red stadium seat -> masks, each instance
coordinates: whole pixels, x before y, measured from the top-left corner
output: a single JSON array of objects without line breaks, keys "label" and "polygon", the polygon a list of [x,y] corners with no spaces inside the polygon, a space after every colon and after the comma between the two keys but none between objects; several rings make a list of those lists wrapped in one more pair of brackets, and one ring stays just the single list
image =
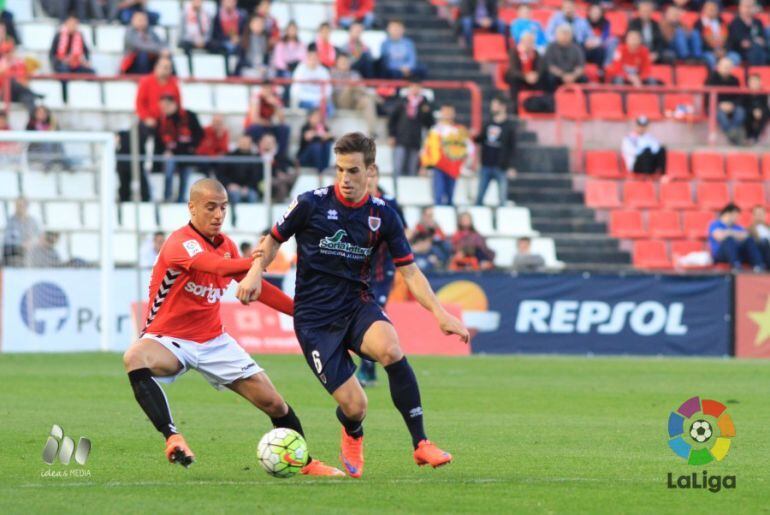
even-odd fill
[{"label": "red stadium seat", "polygon": [[590,151],[586,152],[586,159],[585,168],[587,176],[605,178],[622,178],[617,151],[607,150],[609,151]]},{"label": "red stadium seat", "polygon": [[669,65],[653,65],[651,71],[651,75],[655,78],[662,82],[663,84],[669,86],[674,84],[674,78],[673,67]]},{"label": "red stadium seat", "polygon": [[738,183],[734,184],[734,192],[733,199],[736,204],[743,209],[750,209],[758,205],[766,205],[766,192],[763,184],[750,182],[748,183]]},{"label": "red stadium seat", "polygon": [[658,202],[655,189],[655,184],[650,181],[642,181],[628,180],[623,186],[623,193],[624,207],[631,208],[654,208],[658,207]]},{"label": "red stadium seat", "polygon": [[609,21],[610,27],[611,35],[622,39],[627,31],[628,23],[628,16],[624,10],[608,10],[605,14],[605,18]]},{"label": "red stadium seat", "polygon": [[587,115],[585,101],[585,97],[582,93],[575,91],[558,91],[555,96],[556,111],[563,117],[571,119],[584,119]]},{"label": "red stadium seat", "polygon": [[706,250],[705,244],[701,241],[681,240],[683,241],[671,241],[671,255],[675,261],[677,257],[684,256],[693,252],[700,252]]},{"label": "red stadium seat", "polygon": [[623,238],[634,239],[647,237],[647,232],[645,229],[641,211],[631,210],[613,210],[610,214],[609,229],[610,235],[616,238]]},{"label": "red stadium seat", "polygon": [[691,176],[689,166],[689,157],[686,152],[674,151],[667,151],[666,174],[669,178],[684,178],[689,179]]},{"label": "red stadium seat", "polygon": [[730,197],[727,184],[723,182],[701,182],[697,187],[697,203],[700,208],[713,210],[717,210],[721,209],[728,204]]},{"label": "red stadium seat", "polygon": [[675,211],[651,211],[649,214],[648,226],[651,237],[655,238],[670,239],[681,238],[683,234],[679,213]]},{"label": "red stadium seat", "polygon": [[541,27],[546,28],[551,17],[555,11],[550,9],[532,9],[532,19],[540,23]]},{"label": "red stadium seat", "polygon": [[708,76],[708,70],[705,66],[699,65],[682,65],[676,67],[676,85],[684,87],[699,88],[703,86]]},{"label": "red stadium seat", "polygon": [[695,207],[692,197],[692,193],[690,183],[685,181],[675,181],[677,182],[660,183],[660,198],[662,207],[672,209],[691,209]]},{"label": "red stadium seat", "polygon": [[584,73],[586,77],[590,83],[597,83],[601,82],[601,76],[600,74],[601,70],[598,65],[591,63],[586,63],[584,67]]},{"label": "red stadium seat", "polygon": [[669,116],[675,116],[677,109],[682,108],[688,112],[691,112],[697,115],[702,111],[699,100],[695,95],[689,94],[664,94],[664,112]]},{"label": "red stadium seat", "polygon": [[727,153],[726,164],[728,178],[740,180],[760,180],[759,159],[757,154],[751,153]]},{"label": "red stadium seat", "polygon": [[498,11],[498,18],[505,22],[508,26],[512,21],[516,19],[517,15],[517,9],[508,7],[501,7]]},{"label": "red stadium seat", "polygon": [[590,95],[590,99],[591,113],[592,117],[596,118],[612,120],[620,120],[625,119],[622,103],[622,98],[619,93],[604,92],[602,93],[594,93]]},{"label": "red stadium seat", "polygon": [[708,235],[708,228],[711,222],[714,221],[716,217],[713,212],[707,211],[688,211],[683,213],[683,227],[686,238],[691,239],[696,239],[700,240],[705,239]]},{"label": "red stadium seat", "polygon": [[717,152],[703,151],[696,151],[691,154],[693,176],[697,178],[708,180],[725,180],[724,162],[724,158],[723,154]]},{"label": "red stadium seat", "polygon": [[634,266],[642,268],[670,268],[671,264],[668,258],[666,248],[665,242],[656,240],[644,240],[635,242],[633,252],[633,262]]},{"label": "red stadium seat", "polygon": [[658,120],[662,118],[662,114],[660,108],[659,96],[657,94],[645,93],[629,93],[626,98],[626,103],[627,107],[626,111],[629,118],[635,118],[642,115],[646,116],[652,120]]},{"label": "red stadium seat", "polygon": [[762,157],[762,178],[766,180],[770,180],[770,153],[764,153]]},{"label": "red stadium seat", "polygon": [[509,62],[505,61],[498,64],[496,68],[495,79],[495,87],[500,90],[509,91],[509,85],[505,80],[505,76],[507,72],[509,67]]},{"label": "red stadium seat", "polygon": [[475,33],[473,37],[473,42],[474,60],[481,62],[503,62],[508,60],[508,56],[506,48],[505,36],[501,34]]},{"label": "red stadium seat", "polygon": [[621,206],[618,198],[617,183],[614,181],[600,180],[589,180],[586,185],[585,194],[586,206],[594,208],[613,208]]}]

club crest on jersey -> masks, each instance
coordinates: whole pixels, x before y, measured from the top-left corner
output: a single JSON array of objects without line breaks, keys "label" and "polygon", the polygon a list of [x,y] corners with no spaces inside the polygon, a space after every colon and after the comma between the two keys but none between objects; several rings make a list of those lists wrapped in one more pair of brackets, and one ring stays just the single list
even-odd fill
[{"label": "club crest on jersey", "polygon": [[327,219],[330,220],[338,220],[338,213],[336,210],[332,209],[331,209],[327,211]]},{"label": "club crest on jersey", "polygon": [[368,224],[370,229],[375,232],[380,228],[381,224],[381,218],[379,217],[370,216],[369,218],[368,216]]}]

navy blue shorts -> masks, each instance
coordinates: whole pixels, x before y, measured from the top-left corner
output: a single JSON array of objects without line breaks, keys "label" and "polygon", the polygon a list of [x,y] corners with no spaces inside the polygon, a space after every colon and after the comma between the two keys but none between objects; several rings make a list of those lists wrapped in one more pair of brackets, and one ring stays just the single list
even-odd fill
[{"label": "navy blue shorts", "polygon": [[295,332],[308,364],[329,393],[331,394],[351,377],[356,372],[356,366],[348,351],[352,351],[360,356],[371,360],[372,358],[361,353],[361,346],[366,331],[377,321],[391,322],[376,302],[370,301],[359,305],[352,314],[327,326],[304,328],[295,324]]}]

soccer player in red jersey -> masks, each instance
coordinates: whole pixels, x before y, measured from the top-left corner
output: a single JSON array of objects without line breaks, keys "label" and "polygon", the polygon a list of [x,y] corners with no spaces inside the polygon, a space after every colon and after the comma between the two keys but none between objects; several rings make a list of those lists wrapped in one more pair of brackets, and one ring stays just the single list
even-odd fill
[{"label": "soccer player in red jersey", "polygon": [[[253,263],[252,257],[241,258],[235,243],[221,232],[228,204],[227,194],[223,185],[214,179],[201,179],[191,189],[189,207],[191,222],[172,233],[164,244],[153,268],[150,290],[150,303],[145,326],[140,337],[124,354],[124,364],[137,401],[151,422],[166,438],[166,456],[170,462],[190,466],[195,456],[174,424],[167,399],[158,381],[171,382],[192,367],[197,370],[218,390],[226,387],[242,396],[270,417],[274,427],[286,427],[303,434],[301,423],[295,413],[276,390],[267,375],[224,329],[220,317],[220,299],[232,281],[242,279]],[[277,288],[265,282],[257,300],[283,313],[293,315],[293,301]],[[344,476],[343,472],[312,458],[301,472],[307,475]]]},{"label": "soccer player in red jersey", "polygon": [[464,325],[441,306],[425,277],[416,265],[399,216],[384,200],[368,193],[368,181],[375,173],[376,146],[374,140],[360,133],[349,133],[335,143],[337,179],[334,187],[321,188],[299,195],[261,244],[262,254],[256,257],[251,269],[239,285],[236,295],[244,304],[261,297],[262,271],[275,256],[281,244],[294,235],[297,242],[298,254],[294,328],[308,364],[324,387],[338,404],[337,416],[342,425],[341,461],[350,477],[361,477],[364,465],[363,444],[363,422],[367,406],[366,394],[354,374],[356,369],[348,351],[382,364],[387,374],[392,401],[402,416],[412,439],[414,460],[419,465],[441,466],[451,462],[452,456],[428,440],[423,424],[423,411],[417,379],[400,346],[398,336],[392,324],[374,298],[370,282],[372,255],[381,244],[386,245],[395,266],[415,299],[434,316],[444,334],[454,334],[467,343],[470,337]]}]

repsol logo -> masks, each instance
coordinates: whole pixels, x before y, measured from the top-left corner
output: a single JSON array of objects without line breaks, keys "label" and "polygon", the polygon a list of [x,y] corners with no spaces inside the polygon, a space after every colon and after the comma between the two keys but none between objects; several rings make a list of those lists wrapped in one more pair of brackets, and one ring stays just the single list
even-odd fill
[{"label": "repsol logo", "polygon": [[208,286],[200,285],[190,281],[185,286],[184,290],[194,295],[206,298],[207,302],[212,304],[218,302],[223,295],[225,291],[224,289],[216,288],[209,284]]},{"label": "repsol logo", "polygon": [[677,302],[665,304],[656,301],[632,302],[624,301],[613,305],[600,301],[592,301],[560,300],[552,302],[540,300],[524,300],[519,304],[515,326],[517,333],[545,333],[562,334],[579,333],[618,334],[628,327],[633,332],[642,336],[649,336],[661,334],[681,336],[687,334],[688,328],[682,322],[684,310],[684,304]]}]

